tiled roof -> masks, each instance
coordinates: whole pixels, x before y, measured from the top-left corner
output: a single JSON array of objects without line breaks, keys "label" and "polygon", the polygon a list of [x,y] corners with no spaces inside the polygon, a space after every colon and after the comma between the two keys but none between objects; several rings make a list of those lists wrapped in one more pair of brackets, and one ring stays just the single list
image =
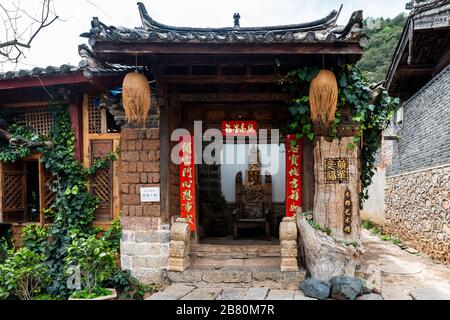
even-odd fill
[{"label": "tiled roof", "polygon": [[80,36],[89,38],[91,45],[97,41],[126,42],[161,42],[214,43],[285,43],[324,42],[328,43],[341,42],[355,42],[365,46],[367,39],[362,32],[362,11],[355,11],[346,26],[335,25],[343,6],[338,11],[334,10],[324,18],[312,22],[288,25],[261,27],[241,28],[239,22],[240,14],[235,14],[235,26],[227,28],[205,28],[175,27],[162,24],[151,18],[143,4],[138,2],[139,11],[142,22],[142,27],[132,28],[108,26],[101,22],[97,18],[93,18],[90,31]]},{"label": "tiled roof", "polygon": [[127,72],[135,69],[135,67],[120,65],[121,64],[102,63],[98,61],[95,55],[88,47],[89,46],[83,44],[79,46],[79,53],[82,58],[78,66],[76,66],[65,64],[58,67],[52,66],[42,67],[38,67],[28,70],[23,70],[11,71],[0,73],[0,80],[7,80],[30,77],[38,77],[52,75],[58,75],[82,72],[85,77],[89,79],[94,77],[100,74],[104,75],[106,74]]}]

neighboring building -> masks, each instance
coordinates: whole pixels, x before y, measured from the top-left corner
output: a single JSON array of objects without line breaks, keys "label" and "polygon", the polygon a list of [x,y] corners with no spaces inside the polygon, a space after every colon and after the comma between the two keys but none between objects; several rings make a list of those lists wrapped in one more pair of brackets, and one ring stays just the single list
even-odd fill
[{"label": "neighboring building", "polygon": [[450,1],[418,1],[413,3],[413,10],[410,15],[398,45],[388,73],[386,85],[391,95],[399,96],[402,102],[385,134],[385,138],[392,138],[385,146],[383,152],[391,157],[387,160],[385,194],[385,228],[387,232],[399,237],[406,244],[443,263],[450,263],[450,74]]},{"label": "neighboring building", "polygon": [[[264,242],[266,246],[210,246],[217,231],[230,235],[247,232],[239,229],[239,223],[232,223],[233,209],[260,214],[269,208],[270,217],[242,219],[243,223],[264,221],[262,236],[277,237],[280,220],[289,212],[295,213],[299,203],[305,211],[313,210],[316,193],[333,188],[333,194],[342,195],[342,200],[331,206],[324,205],[321,213],[324,218],[333,210],[332,226],[339,240],[359,241],[359,207],[350,203],[359,204],[359,149],[346,150],[356,129],[351,119],[342,121],[336,142],[321,141],[326,150],[320,154],[333,165],[348,169],[344,181],[325,181],[325,165],[314,161],[313,142],[303,138],[300,160],[293,163],[302,181],[291,184],[297,205],[286,206],[286,190],[287,170],[285,136],[275,145],[281,170],[277,172],[263,172],[259,161],[264,162],[265,150],[252,150],[251,155],[258,160],[256,164],[245,163],[239,167],[228,165],[196,165],[192,181],[184,181],[179,166],[171,162],[171,150],[179,142],[170,140],[174,130],[185,127],[192,136],[195,121],[203,121],[203,131],[214,127],[224,132],[238,124],[241,129],[283,129],[288,121],[287,95],[278,84],[281,75],[304,66],[326,67],[332,69],[345,64],[354,64],[361,58],[367,39],[362,33],[362,11],[355,12],[346,26],[336,26],[340,11],[333,11],[325,18],[308,23],[256,28],[241,28],[238,13],[234,17],[234,28],[194,28],[166,26],[153,20],[140,2],[139,9],[143,26],[139,28],[130,28],[107,26],[94,17],[90,32],[81,35],[88,38],[92,51],[86,46],[80,46],[80,52],[84,58],[79,68],[63,68],[52,73],[39,69],[3,74],[0,79],[0,104],[3,110],[15,110],[30,125],[36,128],[49,124],[48,119],[40,117],[48,100],[46,88],[57,86],[65,88],[72,102],[72,119],[77,141],[77,156],[87,164],[121,145],[121,156],[109,169],[100,173],[93,189],[102,200],[97,216],[97,221],[108,221],[122,213],[121,266],[142,280],[149,282],[161,280],[167,264],[169,247],[169,230],[175,219],[189,207],[193,242],[190,253],[200,256],[227,254],[247,257],[260,255],[280,258],[280,246],[275,242]],[[124,124],[124,111],[121,101],[110,92],[121,87],[124,74],[136,66],[151,82],[152,107],[145,128],[134,129]],[[20,168],[8,168],[8,164],[2,164],[2,213],[0,222],[26,222],[27,197],[17,195],[28,194],[26,181],[27,163]],[[46,207],[45,182],[42,178],[29,183],[39,195],[41,212]],[[226,207],[220,216],[214,216],[211,201],[221,193],[225,195]],[[347,223],[348,232],[344,230],[344,203],[355,219]],[[196,186],[194,195],[189,192],[180,196],[180,188],[192,184]],[[314,170],[323,169],[316,180]],[[247,141],[237,147],[240,154]],[[43,222],[43,213],[36,221]],[[290,285],[298,286],[286,277]],[[250,202],[254,208],[245,208]],[[150,197],[146,201],[143,192]],[[230,151],[225,144],[224,152]]]}]

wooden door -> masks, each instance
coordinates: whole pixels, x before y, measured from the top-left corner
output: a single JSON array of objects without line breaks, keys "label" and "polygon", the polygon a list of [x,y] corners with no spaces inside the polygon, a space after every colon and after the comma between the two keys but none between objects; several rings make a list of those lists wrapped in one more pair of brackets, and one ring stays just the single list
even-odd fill
[{"label": "wooden door", "polygon": [[[111,221],[113,218],[113,184],[114,168],[111,162],[108,167],[100,170],[92,177],[90,185],[91,191],[100,201],[97,209],[95,212],[95,221]],[[90,143],[91,157],[90,161],[92,165],[96,160],[106,156],[113,151],[113,140],[91,140]]]}]

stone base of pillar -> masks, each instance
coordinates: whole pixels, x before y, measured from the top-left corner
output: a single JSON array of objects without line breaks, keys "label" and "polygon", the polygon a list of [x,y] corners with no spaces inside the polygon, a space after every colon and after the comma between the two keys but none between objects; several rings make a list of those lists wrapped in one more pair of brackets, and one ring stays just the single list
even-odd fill
[{"label": "stone base of pillar", "polygon": [[284,272],[298,271],[299,270],[298,265],[297,258],[283,258],[282,256],[281,263],[281,271]]},{"label": "stone base of pillar", "polygon": [[189,256],[181,258],[173,257],[169,257],[166,269],[168,271],[182,272],[186,270],[190,267],[190,261]]},{"label": "stone base of pillar", "polygon": [[189,268],[190,264],[189,254],[190,248],[190,233],[189,226],[185,219],[178,218],[172,226],[170,232],[169,256],[166,268],[167,271],[171,271],[182,272]]},{"label": "stone base of pillar", "polygon": [[297,241],[297,228],[294,217],[285,217],[280,224],[280,233],[281,255],[281,263],[280,268],[282,272],[298,271],[298,263],[297,258],[298,254]]}]

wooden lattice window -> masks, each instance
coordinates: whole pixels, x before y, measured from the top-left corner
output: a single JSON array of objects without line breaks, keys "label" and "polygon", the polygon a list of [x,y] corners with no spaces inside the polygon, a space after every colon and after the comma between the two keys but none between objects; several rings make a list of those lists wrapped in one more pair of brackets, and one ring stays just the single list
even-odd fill
[{"label": "wooden lattice window", "polygon": [[[99,200],[99,204],[95,214],[96,220],[107,221],[111,220],[113,216],[113,208],[112,204],[113,200],[113,167],[111,162],[107,168],[97,171],[91,180],[91,191]],[[91,140],[91,163],[94,163],[98,159],[105,157],[109,153],[113,151],[113,140]]]},{"label": "wooden lattice window", "polygon": [[4,211],[13,211],[24,210],[24,205],[23,192],[24,188],[23,181],[23,175],[21,172],[17,173],[13,172],[5,173],[4,180]]},{"label": "wooden lattice window", "polygon": [[20,125],[29,127],[35,130],[36,133],[43,135],[48,135],[53,125],[53,117],[47,106],[42,108],[26,111],[22,112],[16,116],[15,122]]},{"label": "wooden lattice window", "polygon": [[52,187],[55,179],[50,173],[46,172],[45,175],[45,179],[44,198],[45,208],[50,208],[54,202],[56,197],[56,193],[52,191]]},{"label": "wooden lattice window", "polygon": [[89,98],[88,114],[89,124],[89,133],[101,133],[102,131],[102,114],[100,108],[98,108],[98,103],[99,99],[98,95],[90,95]]}]

